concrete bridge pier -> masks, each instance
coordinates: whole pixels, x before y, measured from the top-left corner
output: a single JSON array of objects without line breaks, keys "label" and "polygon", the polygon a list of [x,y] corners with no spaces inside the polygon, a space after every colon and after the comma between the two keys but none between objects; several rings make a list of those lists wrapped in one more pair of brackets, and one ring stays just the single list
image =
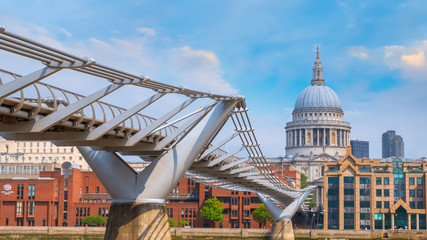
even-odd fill
[{"label": "concrete bridge pier", "polygon": [[291,219],[307,197],[313,188],[306,188],[299,198],[297,198],[283,210],[279,209],[271,200],[265,196],[259,193],[256,193],[274,219],[273,229],[270,234],[269,239],[276,240],[294,240],[294,232],[293,225]]},{"label": "concrete bridge pier", "polygon": [[211,108],[198,118],[192,124],[185,137],[154,160],[142,171],[138,173],[114,152],[96,151],[89,147],[77,147],[83,156],[113,199],[104,239],[124,240],[141,239],[171,239],[166,208],[164,200],[197,158],[206,148],[218,131],[223,125],[236,105],[238,101],[222,101]]}]

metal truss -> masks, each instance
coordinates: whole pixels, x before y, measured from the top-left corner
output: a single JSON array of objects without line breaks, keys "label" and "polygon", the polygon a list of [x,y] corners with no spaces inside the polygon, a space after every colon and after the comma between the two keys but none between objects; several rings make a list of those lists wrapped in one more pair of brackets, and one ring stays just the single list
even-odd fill
[{"label": "metal truss", "polygon": [[[205,123],[206,126],[216,126],[212,133],[184,171],[191,178],[210,186],[231,190],[254,191],[269,199],[282,209],[295,203],[295,199],[305,198],[312,187],[301,190],[294,189],[274,175],[262,152],[250,122],[244,96],[235,95],[222,95],[194,90],[155,81],[146,76],[139,76],[99,64],[93,58],[82,58],[14,34],[0,26],[0,49],[37,61],[44,65],[41,69],[24,76],[1,69],[0,73],[12,77],[11,81],[3,83],[0,87],[0,131],[4,138],[14,140],[39,140],[54,141],[55,145],[77,146],[89,156],[95,156],[96,152],[118,152],[122,154],[139,156],[148,161],[158,162],[163,157],[178,149],[179,143],[185,141],[195,127],[210,114],[222,103],[231,103],[234,109],[226,114],[233,124],[235,132],[222,140],[216,142],[216,137],[227,121],[216,124]],[[86,96],[53,86],[39,81],[62,70],[80,72],[82,77],[93,76],[109,81],[109,85]],[[153,90],[152,95],[128,109],[113,105],[100,100],[106,96],[111,94],[124,86],[128,86]],[[182,102],[171,107],[168,112],[155,119],[140,112],[170,95],[178,95],[186,99]],[[183,115],[188,106],[200,99],[210,100],[210,104]],[[240,139],[240,148],[227,152],[223,150],[225,145]],[[120,161],[120,156],[107,154],[111,162]],[[120,170],[125,174],[137,177],[145,174]],[[247,152],[247,158],[235,157],[242,151]],[[92,168],[108,171],[100,166],[92,165]],[[92,164],[102,164],[93,159]],[[303,203],[299,200],[296,209]],[[127,192],[130,197],[136,197]]]}]

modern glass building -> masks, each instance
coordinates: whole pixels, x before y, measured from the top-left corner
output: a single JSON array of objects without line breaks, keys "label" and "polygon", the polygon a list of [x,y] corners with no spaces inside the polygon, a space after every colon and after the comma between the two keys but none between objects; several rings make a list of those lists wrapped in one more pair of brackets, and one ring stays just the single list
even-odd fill
[{"label": "modern glass building", "polygon": [[369,158],[369,141],[353,140],[352,141],[351,139],[350,144],[352,148],[352,155],[358,158]]},{"label": "modern glass building", "polygon": [[409,159],[394,157],[380,160],[355,158],[351,153],[351,146],[348,146],[346,155],[337,162],[325,163],[324,186],[324,229],[331,229],[405,229],[426,229],[426,215],[427,187],[426,183],[427,169],[427,159]]}]

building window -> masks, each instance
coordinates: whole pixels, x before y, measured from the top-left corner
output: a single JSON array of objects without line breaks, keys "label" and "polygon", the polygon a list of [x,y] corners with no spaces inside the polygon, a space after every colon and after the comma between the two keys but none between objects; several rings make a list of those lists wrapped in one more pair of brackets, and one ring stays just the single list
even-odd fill
[{"label": "building window", "polygon": [[64,190],[64,200],[68,200],[68,191],[66,190]]},{"label": "building window", "polygon": [[243,212],[243,217],[250,217],[250,209],[244,209]]},{"label": "building window", "polygon": [[415,201],[410,201],[410,207],[411,209],[415,209]]},{"label": "building window", "polygon": [[243,227],[246,228],[250,228],[250,220],[243,220]]},{"label": "building window", "polygon": [[89,191],[89,187],[87,185],[85,191],[86,189],[86,193],[90,192]]},{"label": "building window", "polygon": [[238,217],[238,210],[236,209],[232,209],[231,212],[231,217]]},{"label": "building window", "polygon": [[5,225],[8,226],[9,224],[9,218],[6,218],[6,220]]},{"label": "building window", "polygon": [[231,205],[238,205],[238,197],[232,197],[231,200]]},{"label": "building window", "polygon": [[96,187],[96,193],[99,193],[99,187]]},{"label": "building window", "polygon": [[328,168],[329,172],[338,172],[339,171],[339,167],[337,166],[329,166]]},{"label": "building window", "polygon": [[409,178],[409,183],[410,185],[414,185],[415,183],[415,182],[414,178]]},{"label": "building window", "polygon": [[417,209],[423,209],[423,203],[424,202],[421,201],[417,202]]},{"label": "building window", "polygon": [[381,177],[377,177],[376,179],[376,183],[377,185],[381,185],[382,184]]},{"label": "building window", "polygon": [[22,184],[18,184],[17,187],[18,188],[17,191],[17,199],[23,199],[24,193],[24,185]]},{"label": "building window", "polygon": [[388,177],[384,177],[384,185],[389,185],[389,178]]},{"label": "building window", "polygon": [[376,192],[376,196],[378,197],[382,196],[382,191],[381,193],[382,190],[381,189],[377,189]]},{"label": "building window", "polygon": [[250,198],[249,197],[245,197],[244,199],[243,197],[244,203],[244,205],[250,205]]},{"label": "building window", "polygon": [[231,225],[231,228],[239,228],[239,224],[238,220],[232,220],[230,221]]},{"label": "building window", "polygon": [[389,196],[389,189],[384,189],[384,196],[387,197]]},{"label": "building window", "polygon": [[17,221],[17,226],[23,226],[23,218],[18,218],[16,219]]},{"label": "building window", "polygon": [[17,202],[16,205],[16,215],[21,216],[23,215],[23,202]]},{"label": "building window", "polygon": [[76,208],[76,216],[79,216],[79,208]]},{"label": "building window", "polygon": [[31,216],[35,215],[34,212],[35,209],[34,205],[35,207],[35,202],[28,202],[28,215]]},{"label": "building window", "polygon": [[423,183],[423,179],[421,178],[417,178],[417,183],[418,185],[422,185]]},{"label": "building window", "polygon": [[423,197],[423,190],[421,189],[417,189],[417,197]]},{"label": "building window", "polygon": [[28,226],[34,226],[34,221],[35,223],[34,219],[35,218],[28,218]]},{"label": "building window", "polygon": [[64,211],[68,211],[68,202],[64,202]]},{"label": "building window", "polygon": [[67,220],[67,212],[64,212],[63,215],[63,219],[66,220]]},{"label": "building window", "polygon": [[181,208],[181,217],[184,217],[184,208]]},{"label": "building window", "polygon": [[390,208],[390,202],[386,201],[384,203],[384,208]]},{"label": "building window", "polygon": [[382,209],[382,202],[381,201],[377,201],[376,204],[376,208],[380,209],[381,207]]},{"label": "building window", "polygon": [[409,196],[411,197],[415,197],[415,191],[416,190],[412,189],[410,190],[409,191]]}]

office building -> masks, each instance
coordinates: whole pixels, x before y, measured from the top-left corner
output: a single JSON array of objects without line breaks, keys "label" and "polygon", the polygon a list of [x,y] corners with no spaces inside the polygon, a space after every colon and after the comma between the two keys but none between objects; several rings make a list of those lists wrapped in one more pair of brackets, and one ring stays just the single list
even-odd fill
[{"label": "office building", "polygon": [[389,158],[378,160],[354,157],[351,153],[351,146],[348,146],[347,154],[337,162],[325,163],[324,186],[324,229],[351,229],[358,230],[363,229],[367,230],[374,229],[426,229],[426,217],[427,211],[426,206],[427,196],[426,191],[427,159],[409,159],[398,157]]},{"label": "office building", "polygon": [[352,141],[351,139],[350,144],[352,148],[352,155],[356,157],[357,158],[369,158],[369,141],[353,140]]},{"label": "office building", "polygon": [[383,158],[394,157],[404,157],[404,143],[403,139],[400,135],[396,135],[396,133],[394,130],[390,130],[382,134],[382,156]]}]

